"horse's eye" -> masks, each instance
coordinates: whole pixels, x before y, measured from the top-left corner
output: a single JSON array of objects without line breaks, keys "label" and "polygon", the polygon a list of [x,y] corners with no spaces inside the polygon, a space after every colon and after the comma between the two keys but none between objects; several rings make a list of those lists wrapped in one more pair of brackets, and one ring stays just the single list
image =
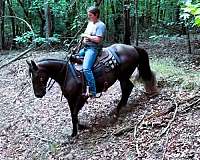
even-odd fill
[{"label": "horse's eye", "polygon": [[40,82],[43,82],[44,80],[44,78],[42,77],[40,77]]}]

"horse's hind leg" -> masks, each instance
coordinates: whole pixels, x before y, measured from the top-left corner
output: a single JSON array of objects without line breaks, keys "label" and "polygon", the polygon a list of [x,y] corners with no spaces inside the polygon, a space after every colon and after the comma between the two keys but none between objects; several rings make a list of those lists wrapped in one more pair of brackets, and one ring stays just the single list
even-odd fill
[{"label": "horse's hind leg", "polygon": [[117,107],[117,114],[119,114],[119,112],[122,106],[125,106],[127,103],[129,96],[130,95],[132,90],[134,86],[132,82],[128,79],[124,80],[120,80],[120,84],[122,92],[122,96],[120,101]]}]

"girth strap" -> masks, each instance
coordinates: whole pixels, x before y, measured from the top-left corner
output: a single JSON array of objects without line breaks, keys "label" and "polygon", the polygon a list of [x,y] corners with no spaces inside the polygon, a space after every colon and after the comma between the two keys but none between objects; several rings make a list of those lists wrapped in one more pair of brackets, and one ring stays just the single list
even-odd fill
[{"label": "girth strap", "polygon": [[77,82],[81,81],[78,79],[78,75],[76,73],[75,69],[74,64],[69,63],[69,68],[73,76]]}]

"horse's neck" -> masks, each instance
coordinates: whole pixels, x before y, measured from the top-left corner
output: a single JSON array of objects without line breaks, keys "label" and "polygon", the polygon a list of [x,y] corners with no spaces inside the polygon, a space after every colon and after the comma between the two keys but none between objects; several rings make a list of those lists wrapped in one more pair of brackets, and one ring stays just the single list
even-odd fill
[{"label": "horse's neck", "polygon": [[64,63],[63,61],[48,61],[50,62],[45,62],[40,64],[41,67],[45,68],[48,72],[49,77],[53,79],[57,82],[61,84],[66,78],[65,76],[67,75],[66,72],[68,67],[68,63]]}]

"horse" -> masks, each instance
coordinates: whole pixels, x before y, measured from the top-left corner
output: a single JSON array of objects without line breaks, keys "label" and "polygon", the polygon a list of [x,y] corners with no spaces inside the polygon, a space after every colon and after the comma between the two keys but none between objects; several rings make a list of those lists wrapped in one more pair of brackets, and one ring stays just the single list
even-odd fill
[{"label": "horse", "polygon": [[[107,72],[104,71],[105,67],[101,67],[97,70],[93,69],[94,77],[95,77],[97,93],[105,92],[105,80],[106,82],[106,88],[108,88],[114,84],[118,80],[120,84],[122,94],[119,102],[116,109],[117,116],[122,107],[126,105],[134,85],[130,79],[131,75],[132,77],[133,72],[137,71],[136,76],[137,74],[144,84],[144,87],[147,93],[150,95],[157,93],[158,91],[156,84],[156,78],[150,67],[148,54],[146,50],[142,48],[123,44],[114,44],[108,47],[114,50],[120,61],[119,65],[116,66]],[[51,59],[44,59],[36,62],[32,60],[29,62],[27,61],[29,68],[29,73],[31,76],[34,93],[36,97],[41,98],[46,94],[46,89],[49,78],[53,79],[60,85],[62,93],[68,102],[71,114],[72,122],[73,127],[71,136],[73,137],[77,135],[79,127],[82,125],[78,123],[78,114],[80,110],[84,105],[87,101],[88,97],[83,96],[83,78],[80,76],[75,76],[72,70],[72,63],[65,60]]]}]

